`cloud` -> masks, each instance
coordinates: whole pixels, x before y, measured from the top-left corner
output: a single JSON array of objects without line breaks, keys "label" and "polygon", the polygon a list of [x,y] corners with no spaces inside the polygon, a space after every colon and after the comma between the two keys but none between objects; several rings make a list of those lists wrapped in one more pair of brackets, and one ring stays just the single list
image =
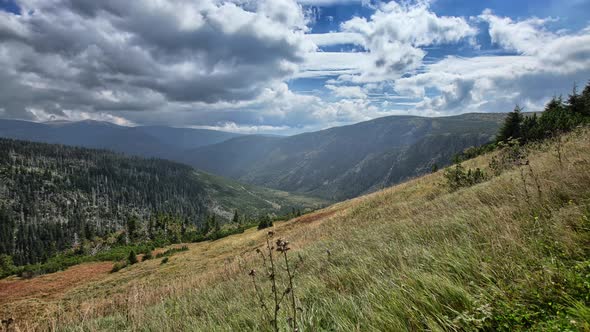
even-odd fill
[{"label": "cloud", "polygon": [[358,83],[394,80],[406,74],[415,72],[421,66],[426,53],[422,48],[426,46],[457,43],[475,36],[477,30],[469,25],[464,18],[457,17],[439,16],[431,11],[428,2],[421,1],[414,3],[398,3],[393,1],[381,5],[369,19],[362,17],[355,17],[341,24],[341,32],[357,34],[363,37],[365,46],[371,59],[371,65],[362,69],[362,73],[355,75],[344,75],[340,79]]},{"label": "cloud", "polygon": [[[541,109],[545,97],[564,92],[563,87],[576,82],[584,84],[590,75],[590,27],[579,31],[552,31],[549,27],[556,19],[531,17],[519,20],[497,16],[490,9],[473,18],[437,15],[427,0],[381,2],[346,0],[168,0],[123,1],[117,0],[17,0],[21,14],[0,11],[0,116],[41,121],[65,119],[75,120],[92,119],[123,124],[166,124],[176,126],[196,126],[248,133],[291,133],[360,121],[393,114],[445,115],[474,111],[507,111],[517,102],[531,110]],[[364,5],[370,16],[346,17],[335,32],[311,33],[321,9],[314,7],[344,4]],[[476,39],[480,33],[488,33],[494,48],[509,56],[477,56]],[[433,47],[447,54],[469,49],[472,57],[436,56]]]},{"label": "cloud", "polygon": [[364,37],[360,34],[356,33],[338,32],[331,32],[329,33],[307,34],[306,37],[320,47],[326,46],[343,45],[354,45],[365,46],[365,41]]},{"label": "cloud", "polygon": [[340,4],[361,3],[366,3],[369,1],[365,0],[297,0],[297,2],[303,4],[303,5],[322,6],[330,6]]},{"label": "cloud", "polygon": [[[511,56],[484,56],[468,58],[450,57],[433,64],[426,66],[424,73],[395,81],[395,89],[398,93],[423,98],[415,109],[431,115],[454,114],[468,112],[508,112],[517,103],[531,111],[541,111],[549,96],[567,93],[567,87],[576,82],[585,82],[590,76],[590,33],[586,30],[566,35],[555,34],[545,30],[544,25],[549,20],[531,19],[516,22],[509,19],[495,16],[486,10],[480,17],[490,23],[489,32],[493,42],[508,50],[518,52]],[[438,91],[434,96],[427,95],[427,89]]]},{"label": "cloud", "polygon": [[339,97],[348,98],[357,98],[362,99],[367,98],[367,94],[366,93],[361,87],[357,86],[344,86],[326,85],[326,89],[327,88],[333,92],[333,94]]},{"label": "cloud", "polygon": [[291,129],[289,126],[274,126],[262,125],[258,126],[254,125],[240,125],[233,122],[223,122],[218,125],[212,126],[190,126],[191,128],[200,129],[216,130],[221,131],[237,133],[246,134],[264,134],[273,133],[280,134]]},{"label": "cloud", "polygon": [[491,10],[487,9],[478,17],[489,24],[489,34],[493,43],[500,45],[503,49],[515,51],[524,54],[534,54],[538,52],[543,48],[545,43],[550,42],[556,38],[555,34],[544,29],[544,25],[553,19],[546,19],[532,18],[516,22],[507,17],[499,17],[494,15]]},{"label": "cloud", "polygon": [[64,111],[103,112],[163,108],[175,104],[234,102],[254,99],[268,87],[292,75],[308,53],[315,49],[315,45],[304,37],[307,20],[301,6],[292,0],[268,0],[242,5],[233,2],[176,0],[172,1],[150,1],[38,0],[22,0],[17,3],[21,8],[21,15],[0,11],[0,78],[4,78],[0,93],[5,115],[33,119],[40,113],[31,113],[29,109],[41,109],[47,113],[64,116]]}]

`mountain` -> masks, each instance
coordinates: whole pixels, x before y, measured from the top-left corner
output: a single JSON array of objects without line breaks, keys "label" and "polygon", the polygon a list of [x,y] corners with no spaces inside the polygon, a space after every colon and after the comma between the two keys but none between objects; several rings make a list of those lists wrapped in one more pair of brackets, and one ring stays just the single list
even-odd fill
[{"label": "mountain", "polygon": [[119,126],[112,123],[88,120],[76,122],[58,121],[43,123],[38,123],[16,120],[0,120],[0,137],[48,143],[52,143],[110,150],[138,156],[157,157],[170,159],[182,154],[184,150],[222,142],[222,141],[239,136],[238,134],[202,129],[176,128],[161,126],[147,126],[131,127]]},{"label": "mountain", "polygon": [[346,199],[379,189],[428,172],[434,165],[443,166],[450,163],[453,156],[468,147],[480,145],[489,142],[496,133],[506,114],[465,114],[457,116],[433,118],[410,116],[391,116],[351,125],[286,137],[248,136],[238,137],[216,144],[193,149],[177,159],[201,169],[244,182],[287,191],[307,194],[334,200]]},{"label": "mountain", "polygon": [[[275,223],[272,244],[279,238],[289,240],[290,250],[286,254],[294,276],[290,288],[283,253],[274,250],[279,295],[288,288],[277,319],[281,331],[290,331],[291,295],[296,297],[298,328],[303,331],[588,331],[590,327],[589,276],[590,270],[590,130],[586,128],[570,135],[525,147],[527,163],[516,163],[498,173],[492,169],[499,152],[463,162],[465,168],[481,168],[488,176],[484,182],[454,191],[446,186],[445,170],[414,179],[400,185],[331,206],[289,221]],[[111,274],[112,262],[86,263],[60,272],[30,280],[11,278],[0,280],[0,317],[14,317],[14,330],[26,330],[33,325],[37,330],[132,331],[271,331],[274,302],[267,258],[265,265],[257,249],[268,257],[266,246],[269,232],[253,229],[215,241],[187,244],[188,250],[175,255],[164,265],[159,258],[141,262]]]},{"label": "mountain", "polygon": [[189,166],[166,160],[131,157],[108,151],[5,139],[0,139],[0,253],[12,256],[18,265],[37,263],[72,246],[83,239],[93,240],[95,236],[106,238],[128,226],[129,222],[136,224],[135,228],[147,231],[147,223],[156,215],[167,215],[181,220],[184,226],[205,227],[206,217],[216,215],[218,221],[231,220],[237,210],[241,216],[255,217],[262,214],[286,215],[294,209],[317,208],[323,201],[289,194],[274,190],[245,185],[196,170]]}]

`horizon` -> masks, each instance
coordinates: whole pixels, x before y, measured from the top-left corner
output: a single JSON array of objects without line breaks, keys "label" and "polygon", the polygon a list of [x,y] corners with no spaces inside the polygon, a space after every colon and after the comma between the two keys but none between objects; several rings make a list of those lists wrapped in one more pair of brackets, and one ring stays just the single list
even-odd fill
[{"label": "horizon", "polygon": [[[80,120],[58,120],[38,121],[22,119],[10,119],[0,118],[1,120],[26,122],[40,124],[70,124],[87,122],[90,123],[102,123],[116,126],[126,128],[153,127],[159,127],[175,129],[181,129],[202,130],[209,131],[232,134],[237,134],[243,136],[274,136],[287,137],[311,133],[344,127],[353,126],[364,123],[386,118],[397,117],[436,118],[444,118],[457,117],[474,114],[508,114],[509,112],[469,112],[460,114],[431,116],[413,115],[388,115],[367,120],[358,122],[322,128],[290,134],[257,133],[245,133],[234,131],[195,127],[169,126],[165,125],[153,124],[144,125],[142,124],[119,124],[105,120],[86,119]],[[528,114],[541,113],[535,111],[522,111],[522,114]]]},{"label": "horizon", "polygon": [[[125,3],[121,2],[0,0],[0,76],[5,83],[0,89],[0,118],[25,120],[37,122],[94,120],[129,126],[162,126],[206,129],[245,134],[292,135],[352,124],[393,115],[407,115],[431,117],[476,113],[507,113],[517,104],[532,112],[541,111],[551,95],[567,95],[573,85],[583,86],[590,77],[590,21],[585,13],[590,12],[590,2],[575,0],[564,3],[554,0],[513,2],[505,0],[485,3],[451,0],[379,1],[365,0],[216,0]],[[149,27],[154,21],[161,26],[156,33]]]}]

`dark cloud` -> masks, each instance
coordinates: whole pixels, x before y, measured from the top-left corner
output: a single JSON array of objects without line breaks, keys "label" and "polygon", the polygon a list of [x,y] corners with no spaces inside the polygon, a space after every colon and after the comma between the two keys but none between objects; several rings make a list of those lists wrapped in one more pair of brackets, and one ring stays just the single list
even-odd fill
[{"label": "dark cloud", "polygon": [[[148,107],[160,107],[168,102],[192,103],[196,102],[213,103],[252,100],[264,89],[290,75],[313,45],[305,42],[302,37],[305,26],[298,11],[276,16],[270,4],[247,10],[232,3],[221,3],[213,0],[193,1],[183,0],[167,1],[21,0],[22,16],[0,11],[0,77],[6,78],[0,90],[0,94],[4,116],[32,117],[29,109],[41,109],[45,112],[60,114],[61,110],[109,111],[120,110],[137,110]],[[289,26],[286,21],[299,23]]]}]

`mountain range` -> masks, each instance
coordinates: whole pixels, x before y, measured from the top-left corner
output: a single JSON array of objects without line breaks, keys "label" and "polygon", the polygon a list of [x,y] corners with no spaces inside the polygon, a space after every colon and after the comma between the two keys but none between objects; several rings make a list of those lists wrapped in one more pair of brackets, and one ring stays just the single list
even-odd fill
[{"label": "mountain range", "polygon": [[458,116],[433,118],[410,116],[391,116],[351,125],[286,137],[241,136],[216,144],[200,147],[182,155],[178,160],[204,170],[236,179],[243,182],[320,197],[336,201],[353,197],[385,187],[428,172],[435,166],[444,166],[451,162],[454,155],[469,147],[488,143],[494,136],[506,115],[505,114],[466,114]]},{"label": "mountain range", "polygon": [[434,167],[448,165],[453,156],[468,147],[484,144],[493,138],[506,114],[498,113],[483,114],[465,114],[457,116],[433,118],[410,116],[389,116],[355,124],[291,136],[243,135],[212,130],[150,126],[128,127],[97,121],[36,123],[14,120],[0,120],[0,137],[105,149],[134,155],[163,158],[184,163],[205,171],[247,183],[336,201],[353,197],[385,187],[428,172]]},{"label": "mountain range", "polygon": [[121,126],[106,122],[88,120],[76,122],[58,121],[39,123],[17,120],[0,120],[0,137],[47,143],[52,143],[110,150],[138,156],[167,158],[172,159],[182,151],[221,142],[241,135],[238,134],[204,129],[179,128],[160,126],[145,126],[131,127]]}]

